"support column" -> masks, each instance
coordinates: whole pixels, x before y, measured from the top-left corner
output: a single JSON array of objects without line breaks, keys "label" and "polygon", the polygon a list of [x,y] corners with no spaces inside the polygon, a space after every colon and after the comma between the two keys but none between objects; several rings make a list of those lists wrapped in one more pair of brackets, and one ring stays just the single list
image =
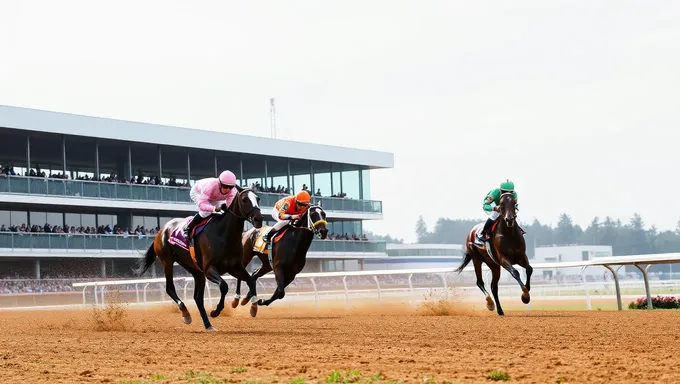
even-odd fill
[{"label": "support column", "polygon": [[265,156],[264,169],[264,181],[263,186],[265,189],[268,188],[269,184],[268,171],[268,160]]},{"label": "support column", "polygon": [[99,142],[96,138],[95,141],[95,175],[96,180],[99,180],[101,173],[100,174],[99,154]]},{"label": "support column", "polygon": [[245,184],[247,183],[244,176],[243,167],[243,157],[241,154],[239,157],[239,169],[241,184],[241,186],[245,187],[249,187],[249,186]]},{"label": "support column", "polygon": [[334,190],[334,183],[333,170],[333,166],[334,165],[330,164],[330,186],[331,190],[329,191],[330,193],[330,195],[333,195],[335,193]]},{"label": "support column", "polygon": [[290,189],[290,193],[293,190],[291,177],[290,160],[287,160],[287,188]]},{"label": "support column", "polygon": [[314,195],[314,194],[316,190],[315,188],[314,175],[313,163],[310,160],[310,186],[309,186],[311,191],[310,195]]},{"label": "support column", "polygon": [[190,155],[190,151],[187,151],[187,181],[190,185],[191,175],[191,170]]},{"label": "support column", "polygon": [[364,199],[363,192],[364,191],[363,184],[363,170],[361,169],[359,169],[359,199],[362,200]]},{"label": "support column", "polygon": [[39,280],[40,278],[41,280],[41,268],[40,261],[41,260],[37,259],[35,261],[35,278]]},{"label": "support column", "polygon": [[218,165],[218,161],[217,156],[215,151],[214,154],[214,171],[215,177],[218,177],[219,175]]},{"label": "support column", "polygon": [[102,278],[106,278],[106,259],[102,259],[101,262],[101,272]]},{"label": "support column", "polygon": [[67,174],[66,157],[66,144],[65,135],[62,135],[62,150],[63,170],[63,174],[65,175]]},{"label": "support column", "polygon": [[162,150],[160,144],[158,147],[158,175],[159,181],[163,182],[162,181]]},{"label": "support column", "polygon": [[132,155],[131,144],[128,144],[128,174],[127,176],[128,180],[131,180],[133,176],[132,159]]},{"label": "support column", "polygon": [[30,141],[30,137],[31,136],[27,135],[27,166],[26,175],[24,176],[28,176],[29,171],[30,173],[31,165],[31,153],[30,149],[31,149]]}]

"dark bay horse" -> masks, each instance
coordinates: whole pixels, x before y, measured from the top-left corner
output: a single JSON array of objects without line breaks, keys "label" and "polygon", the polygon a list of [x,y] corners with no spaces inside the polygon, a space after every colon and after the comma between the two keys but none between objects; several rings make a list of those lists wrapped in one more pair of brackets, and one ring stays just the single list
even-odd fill
[{"label": "dark bay horse", "polygon": [[[191,324],[191,316],[185,305],[179,298],[175,290],[173,279],[173,265],[175,261],[192,275],[195,282],[194,297],[205,327],[209,331],[216,330],[211,324],[204,308],[204,294],[206,278],[220,287],[220,301],[210,315],[216,318],[224,308],[224,300],[229,288],[220,275],[227,273],[248,283],[249,290],[247,298],[257,300],[255,281],[248,273],[241,262],[243,251],[241,239],[246,219],[256,228],[261,228],[263,220],[259,205],[259,197],[251,190],[236,186],[238,192],[229,207],[222,203],[222,213],[212,215],[195,227],[193,255],[188,248],[188,243],[181,234],[184,227],[190,219],[176,218],[166,223],[156,235],[153,242],[140,262],[140,276],[151,267],[157,256],[163,266],[166,282],[166,292],[178,306],[182,313],[182,319],[187,324]],[[197,232],[202,227],[202,232]]]},{"label": "dark bay horse", "polygon": [[[523,232],[516,222],[516,199],[511,192],[501,194],[499,208],[499,217],[492,227],[490,241],[486,241],[483,248],[474,244],[476,233],[482,230],[484,224],[481,223],[472,228],[466,239],[466,246],[463,263],[456,270],[459,274],[472,260],[477,278],[477,286],[486,295],[487,307],[490,311],[494,311],[494,304],[485,288],[481,267],[483,261],[489,267],[492,273],[491,289],[493,294],[498,315],[504,316],[498,297],[498,284],[501,272],[500,267],[506,269],[519,284],[522,290],[521,300],[525,304],[530,303],[530,280],[533,270],[529,263],[526,253],[526,247]],[[512,265],[519,265],[526,269],[526,286],[522,283],[519,272]]]},{"label": "dark bay horse", "polygon": [[[259,230],[254,228],[243,234],[243,265],[247,266],[256,255],[260,260],[262,265],[252,274],[254,281],[273,270],[274,271],[277,288],[270,299],[253,302],[250,311],[251,316],[256,317],[258,304],[267,306],[277,299],[283,299],[285,295],[285,288],[293,281],[295,277],[305,266],[307,253],[310,247],[315,234],[319,236],[322,240],[327,238],[328,231],[327,227],[326,214],[320,205],[310,205],[307,211],[296,221],[280,230],[271,241],[272,249],[266,252],[260,247],[255,251],[255,246],[261,244],[261,236],[272,228],[266,227]],[[241,280],[238,278],[236,285],[236,293],[232,303],[233,309],[239,305]],[[245,305],[249,301],[245,298],[241,301],[241,305]],[[271,263],[268,253],[272,252]]]}]

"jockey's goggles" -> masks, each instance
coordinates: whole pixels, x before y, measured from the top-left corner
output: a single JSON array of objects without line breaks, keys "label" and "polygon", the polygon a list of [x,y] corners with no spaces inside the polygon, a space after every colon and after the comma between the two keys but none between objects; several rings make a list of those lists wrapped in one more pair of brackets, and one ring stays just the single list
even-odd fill
[{"label": "jockey's goggles", "polygon": [[296,204],[300,206],[308,206],[309,204],[310,203],[302,202],[296,200]]},{"label": "jockey's goggles", "polygon": [[235,187],[235,185],[220,184],[221,187],[227,189],[231,189]]}]

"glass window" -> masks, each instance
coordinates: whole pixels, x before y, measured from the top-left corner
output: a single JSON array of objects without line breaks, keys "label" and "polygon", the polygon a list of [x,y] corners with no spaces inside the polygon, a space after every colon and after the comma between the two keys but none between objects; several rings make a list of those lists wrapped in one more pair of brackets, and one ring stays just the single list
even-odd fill
[{"label": "glass window", "polygon": [[157,217],[147,216],[145,217],[144,218],[144,227],[147,229],[155,229],[157,226],[158,228],[158,219]]},{"label": "glass window", "polygon": [[10,214],[10,220],[12,225],[19,226],[23,225],[28,223],[28,213],[24,211],[11,211]]},{"label": "glass window", "polygon": [[48,214],[47,212],[47,217],[46,222],[51,225],[54,226],[63,226],[63,215],[64,214],[60,213],[49,212]]},{"label": "glass window", "polygon": [[[341,173],[337,171],[333,171],[332,174],[332,192],[331,196],[338,196],[341,192],[342,185],[341,184]],[[337,168],[339,166],[336,166],[336,170]]]},{"label": "glass window", "polygon": [[47,214],[44,212],[30,212],[29,219],[30,217],[30,222],[31,226],[35,225],[40,226],[44,226],[47,222]]},{"label": "glass window", "polygon": [[290,160],[290,169],[293,180],[292,181],[293,184],[291,190],[291,194],[294,194],[304,189],[311,190],[311,171],[310,162],[307,160]]},{"label": "glass window", "polygon": [[110,226],[112,229],[114,225],[115,225],[117,220],[117,216],[113,215],[98,214],[98,225],[101,226]]},{"label": "glass window", "polygon": [[258,188],[263,189],[265,188],[265,159],[263,156],[243,155],[243,168],[244,178],[246,182],[246,186]]},{"label": "glass window", "polygon": [[68,213],[66,213],[65,221],[65,225],[69,227],[73,226],[74,227],[80,227],[81,225],[80,214]]},{"label": "glass window", "polygon": [[370,189],[371,191],[370,176],[370,171],[369,169],[365,169],[361,171],[362,173],[362,186],[361,186],[363,194],[362,199],[366,200],[370,200],[371,198]]},{"label": "glass window", "polygon": [[272,193],[278,191],[282,189],[284,194],[287,187],[289,189],[288,172],[288,159],[284,158],[274,157],[267,157],[267,175],[269,179],[268,184],[271,188]]},{"label": "glass window", "polygon": [[165,224],[169,221],[173,219],[170,217],[160,217],[159,220],[160,220],[159,225],[160,226],[166,225]]},{"label": "glass window", "polygon": [[81,225],[84,227],[96,227],[96,218],[94,214],[82,214],[81,217]]},{"label": "glass window", "polygon": [[314,188],[313,195],[318,196],[329,196],[332,194],[331,187],[331,179],[330,164],[324,163],[314,163],[313,167],[314,173]]},{"label": "glass window", "polygon": [[360,199],[359,188],[359,170],[354,170],[352,171],[346,171],[342,172],[342,191],[347,198]]},{"label": "glass window", "polygon": [[0,226],[4,225],[6,227],[11,225],[10,216],[10,211],[6,211],[0,210]]}]

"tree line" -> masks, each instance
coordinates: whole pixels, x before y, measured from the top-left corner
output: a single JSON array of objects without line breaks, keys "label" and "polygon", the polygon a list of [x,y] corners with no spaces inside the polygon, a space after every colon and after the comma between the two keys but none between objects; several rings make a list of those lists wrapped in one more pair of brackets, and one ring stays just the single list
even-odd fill
[{"label": "tree line", "polygon": [[[533,257],[535,247],[558,245],[612,245],[613,255],[649,254],[658,253],[680,252],[680,220],[675,230],[660,231],[654,226],[647,228],[640,214],[635,214],[625,224],[619,219],[615,220],[609,216],[602,219],[596,216],[585,230],[573,223],[572,218],[566,214],[561,214],[556,227],[544,224],[535,219],[530,225],[522,222],[519,223],[527,233],[525,237],[528,256]],[[415,224],[415,232],[419,243],[463,244],[471,228],[483,220],[474,220],[439,218],[432,230],[428,229],[421,215]]]}]

